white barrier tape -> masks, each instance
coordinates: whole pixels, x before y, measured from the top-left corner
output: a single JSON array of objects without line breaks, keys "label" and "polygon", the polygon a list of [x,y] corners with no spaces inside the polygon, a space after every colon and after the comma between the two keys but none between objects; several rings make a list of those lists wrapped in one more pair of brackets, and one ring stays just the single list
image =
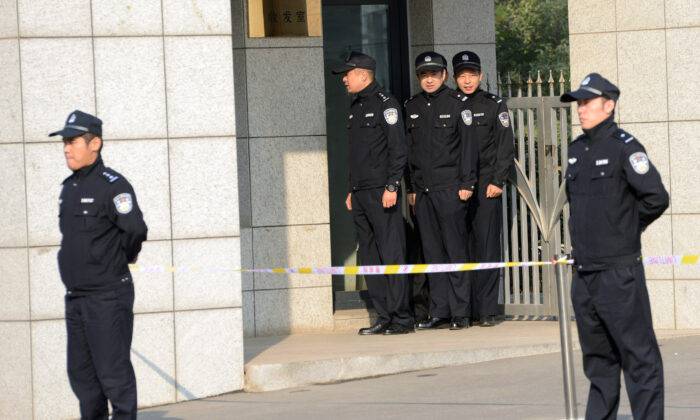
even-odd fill
[{"label": "white barrier tape", "polygon": [[[516,267],[544,266],[556,264],[573,264],[574,260],[561,259],[556,261],[501,262],[485,263],[428,264],[381,265],[357,266],[313,267],[287,268],[235,269],[209,267],[171,266],[153,265],[149,266],[129,265],[131,271],[157,273],[169,272],[176,273],[189,273],[235,272],[287,274],[295,274],[354,275],[358,274],[367,275],[413,274],[424,273],[442,273],[464,271],[472,271]],[[669,255],[643,257],[643,265],[685,265],[698,264],[700,255]]]}]

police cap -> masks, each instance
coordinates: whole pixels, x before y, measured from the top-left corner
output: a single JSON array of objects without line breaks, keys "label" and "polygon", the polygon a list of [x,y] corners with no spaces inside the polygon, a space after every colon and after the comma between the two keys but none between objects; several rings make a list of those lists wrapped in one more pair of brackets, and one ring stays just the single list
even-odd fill
[{"label": "police cap", "polygon": [[591,73],[584,78],[578,90],[574,91],[568,92],[561,96],[561,101],[566,102],[570,102],[582,99],[590,99],[603,96],[609,99],[616,100],[619,98],[620,94],[619,88],[597,73]]},{"label": "police cap", "polygon": [[332,69],[332,74],[340,74],[356,68],[360,68],[367,69],[372,71],[376,71],[376,60],[370,56],[360,52],[352,51],[345,60],[345,64],[336,68]]},{"label": "police cap", "polygon": [[476,70],[481,71],[481,64],[479,56],[475,53],[470,51],[461,51],[453,56],[452,60],[453,72],[455,74],[460,70],[464,68],[471,68]]},{"label": "police cap", "polygon": [[430,70],[435,71],[441,71],[447,68],[447,63],[445,57],[435,52],[430,51],[421,54],[416,57],[415,62],[415,70],[417,74],[421,73],[421,72]]},{"label": "police cap", "polygon": [[102,137],[102,121],[98,118],[92,115],[83,112],[79,110],[76,110],[70,114],[67,119],[64,127],[62,130],[51,133],[49,136],[61,135],[63,137],[76,137],[87,133],[91,133],[99,137]]}]

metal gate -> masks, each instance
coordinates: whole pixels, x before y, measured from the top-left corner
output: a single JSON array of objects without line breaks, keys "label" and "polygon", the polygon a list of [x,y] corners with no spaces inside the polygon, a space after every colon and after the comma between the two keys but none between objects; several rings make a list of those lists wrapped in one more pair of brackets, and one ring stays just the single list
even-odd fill
[{"label": "metal gate", "polygon": [[[555,81],[550,70],[546,88],[547,96],[543,96],[543,82],[539,72],[535,81],[530,76],[525,83],[527,96],[523,95],[523,82],[512,82],[509,75],[505,83],[498,80],[500,96],[506,98],[511,117],[515,143],[515,164],[510,176],[511,184],[503,191],[503,254],[506,261],[536,261],[551,260],[554,254],[570,252],[571,247],[568,227],[569,210],[564,190],[563,175],[566,169],[568,144],[571,138],[571,104],[561,102],[559,98],[564,92],[565,79],[561,71],[558,82],[559,93],[555,95]],[[503,269],[501,296],[506,316],[556,316],[558,309],[554,268],[550,265]],[[567,269],[567,281],[569,285],[571,274]]]}]

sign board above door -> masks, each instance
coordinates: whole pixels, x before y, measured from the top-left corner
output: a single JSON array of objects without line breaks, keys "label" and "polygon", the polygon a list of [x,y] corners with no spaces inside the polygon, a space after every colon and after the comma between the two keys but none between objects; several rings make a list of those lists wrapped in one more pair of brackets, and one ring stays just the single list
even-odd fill
[{"label": "sign board above door", "polygon": [[249,38],[280,37],[322,37],[321,10],[321,0],[248,0]]}]

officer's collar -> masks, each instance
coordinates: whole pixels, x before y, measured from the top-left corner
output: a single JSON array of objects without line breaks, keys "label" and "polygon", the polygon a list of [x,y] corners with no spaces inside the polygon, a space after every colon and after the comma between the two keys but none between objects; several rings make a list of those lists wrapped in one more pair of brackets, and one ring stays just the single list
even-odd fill
[{"label": "officer's collar", "polygon": [[423,93],[426,99],[430,99],[438,96],[442,94],[447,88],[447,86],[443,83],[435,92],[429,93],[425,91],[423,91]]},{"label": "officer's collar", "polygon": [[484,92],[481,88],[477,88],[474,92],[470,94],[466,94],[463,92],[462,92],[467,98],[471,98],[477,96],[479,93]]},{"label": "officer's collar", "polygon": [[97,160],[96,158],[95,162],[90,165],[85,166],[75,171],[74,172],[74,176],[77,178],[81,178],[85,177],[91,173],[96,167],[104,165],[102,160],[101,155],[98,155]]},{"label": "officer's collar", "polygon": [[380,87],[376,80],[373,80],[370,84],[356,95],[360,98],[365,98],[370,96],[376,93],[376,92]]},{"label": "officer's collar", "polygon": [[616,129],[616,125],[614,121],[614,111],[610,116],[597,125],[592,128],[587,130],[585,129],[583,130],[589,140],[595,141],[604,138],[608,137],[609,134]]}]

